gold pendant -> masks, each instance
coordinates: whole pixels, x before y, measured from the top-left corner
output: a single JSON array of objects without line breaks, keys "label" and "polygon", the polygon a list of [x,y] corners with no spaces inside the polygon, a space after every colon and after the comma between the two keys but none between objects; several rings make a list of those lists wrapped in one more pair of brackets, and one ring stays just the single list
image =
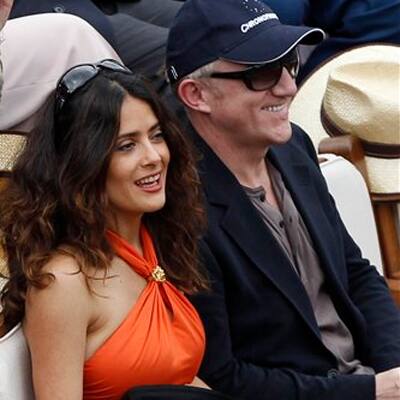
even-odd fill
[{"label": "gold pendant", "polygon": [[161,267],[157,265],[153,270],[151,274],[151,275],[154,280],[158,282],[162,282],[166,281],[166,277],[165,272]]}]

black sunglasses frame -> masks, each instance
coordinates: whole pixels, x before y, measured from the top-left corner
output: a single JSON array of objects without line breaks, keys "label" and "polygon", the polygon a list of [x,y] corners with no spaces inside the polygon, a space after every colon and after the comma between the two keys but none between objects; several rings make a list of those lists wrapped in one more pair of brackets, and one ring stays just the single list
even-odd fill
[{"label": "black sunglasses frame", "polygon": [[116,72],[121,72],[129,74],[132,74],[132,71],[117,61],[112,59],[105,59],[95,63],[85,63],[74,66],[65,72],[59,80],[56,87],[55,96],[55,115],[59,114],[69,97],[73,95],[78,90],[83,87],[89,82],[96,77],[101,70],[108,70]]},{"label": "black sunglasses frame", "polygon": [[[212,72],[208,75],[206,77],[222,79],[227,79],[242,80],[245,85],[249,90],[256,91],[264,91],[273,88],[278,83],[281,78],[284,67],[294,80],[297,76],[299,71],[300,59],[297,49],[294,49],[286,55],[275,61],[267,63],[254,65],[242,71],[224,72]],[[254,75],[257,74],[267,73],[268,72],[277,71],[275,76],[271,78],[271,82],[267,85],[259,88],[255,87],[252,80]]]}]

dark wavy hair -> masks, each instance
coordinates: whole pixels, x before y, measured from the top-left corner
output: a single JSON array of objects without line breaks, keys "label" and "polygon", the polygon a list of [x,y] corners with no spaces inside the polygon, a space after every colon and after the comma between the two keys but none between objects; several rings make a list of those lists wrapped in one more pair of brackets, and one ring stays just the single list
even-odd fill
[{"label": "dark wavy hair", "polygon": [[0,193],[0,221],[1,243],[8,262],[8,279],[1,296],[4,320],[7,327],[12,327],[24,317],[26,289],[30,285],[43,289],[54,279],[54,275],[44,271],[43,267],[56,253],[63,252],[75,258],[89,285],[92,276],[88,273],[89,268],[103,269],[105,278],[113,253],[105,237],[107,200],[105,193],[105,181],[112,151],[119,130],[121,105],[126,96],[132,96],[148,103],[158,119],[171,155],[166,186],[166,204],[161,210],[143,215],[143,220],[152,234],[160,262],[166,271],[169,280],[182,290],[191,293],[209,287],[199,267],[197,242],[205,227],[205,217],[200,186],[192,150],[173,117],[164,106],[144,78],[137,75],[101,70],[98,75],[72,95],[55,118],[55,94],[50,95],[42,111],[36,127],[29,135],[26,145],[17,161],[6,189]]}]

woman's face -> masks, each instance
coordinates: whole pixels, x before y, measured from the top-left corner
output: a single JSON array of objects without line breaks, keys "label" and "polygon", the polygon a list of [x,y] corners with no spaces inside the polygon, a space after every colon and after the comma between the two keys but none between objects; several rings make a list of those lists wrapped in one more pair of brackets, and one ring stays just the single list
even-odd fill
[{"label": "woman's face", "polygon": [[120,128],[107,173],[106,186],[106,192],[113,217],[124,220],[140,219],[144,213],[157,211],[165,205],[165,190],[167,170],[170,158],[170,154],[163,133],[160,128],[158,120],[150,106],[144,101],[127,95],[122,103],[120,119]]}]

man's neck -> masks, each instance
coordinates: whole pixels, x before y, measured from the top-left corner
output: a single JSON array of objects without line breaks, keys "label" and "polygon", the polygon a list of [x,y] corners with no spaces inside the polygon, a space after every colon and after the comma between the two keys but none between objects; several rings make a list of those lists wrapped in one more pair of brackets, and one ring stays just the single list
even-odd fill
[{"label": "man's neck", "polygon": [[229,140],[229,134],[224,134],[219,131],[211,124],[206,124],[203,119],[197,120],[193,119],[191,122],[196,131],[234,175],[243,186],[252,187],[262,186],[266,179],[268,174],[265,162],[265,157],[269,147],[257,146],[252,146]]},{"label": "man's neck", "polygon": [[191,119],[192,124],[197,132],[220,159],[233,174],[242,186],[253,188],[262,186],[266,192],[266,200],[274,207],[278,208],[277,200],[273,189],[269,170],[265,158],[269,149],[268,146],[256,146],[250,147],[227,139],[230,135],[223,134],[215,129],[213,125],[205,123],[201,120],[198,121]]},{"label": "man's neck", "polygon": [[242,149],[229,149],[229,152],[224,149],[222,151],[218,151],[218,149],[213,148],[218,156],[235,176],[241,185],[253,188],[263,186],[268,173],[265,163],[265,153],[261,154],[254,154],[254,152],[250,152]]}]

